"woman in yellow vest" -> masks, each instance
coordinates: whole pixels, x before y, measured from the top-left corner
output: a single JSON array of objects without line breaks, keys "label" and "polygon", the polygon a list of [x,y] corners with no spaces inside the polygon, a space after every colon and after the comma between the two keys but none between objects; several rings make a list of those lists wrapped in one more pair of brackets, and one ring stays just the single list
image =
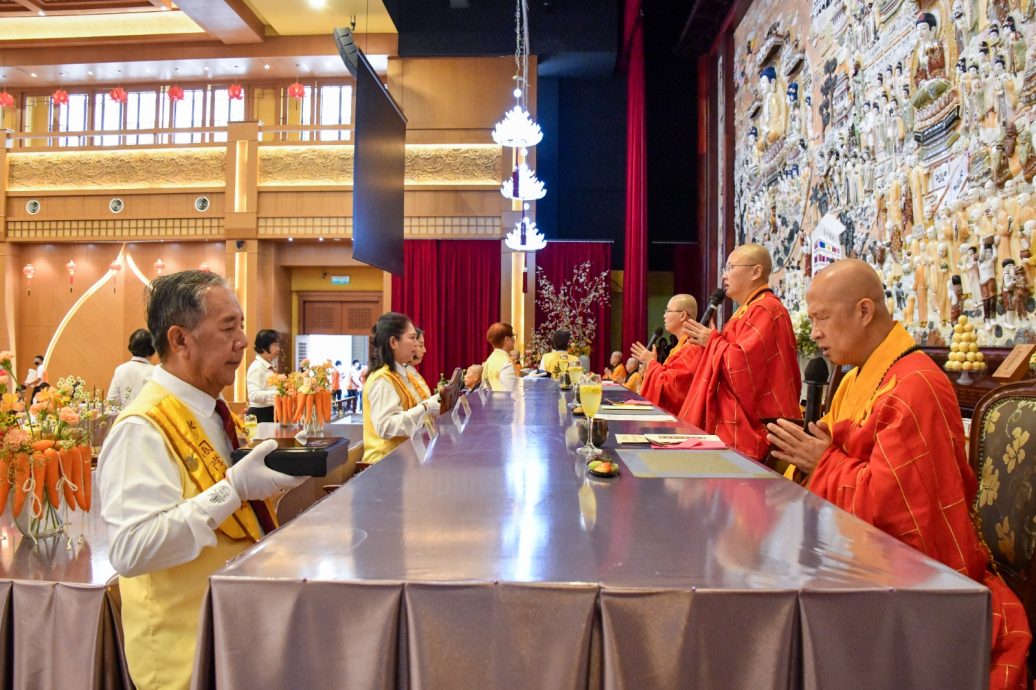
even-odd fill
[{"label": "woman in yellow vest", "polygon": [[426,353],[427,349],[425,345],[424,331],[420,328],[416,328],[417,338],[417,348],[415,352],[413,361],[407,367],[407,376],[414,387],[420,394],[420,399],[423,400],[431,397],[431,391],[427,383],[416,367],[421,364]]},{"label": "woman in yellow vest", "polygon": [[515,368],[510,354],[515,348],[516,339],[511,325],[503,322],[496,322],[487,331],[487,341],[493,346],[494,350],[484,364],[482,373],[483,385],[494,392],[501,391],[509,392],[514,390],[517,380]]},{"label": "woman in yellow vest", "polygon": [[439,398],[437,394],[422,400],[420,393],[408,376],[407,367],[413,360],[418,348],[417,329],[406,315],[394,311],[382,315],[372,329],[369,373],[362,391],[363,405],[364,451],[363,462],[370,463],[378,462],[419,430],[427,413],[436,416],[439,412]]}]

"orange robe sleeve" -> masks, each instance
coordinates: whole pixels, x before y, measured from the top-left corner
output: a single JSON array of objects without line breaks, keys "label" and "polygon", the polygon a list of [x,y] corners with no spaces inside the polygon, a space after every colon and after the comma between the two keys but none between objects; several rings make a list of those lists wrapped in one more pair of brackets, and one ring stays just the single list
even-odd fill
[{"label": "orange robe sleeve", "polygon": [[772,293],[767,292],[751,303],[745,313],[729,321],[721,332],[714,332],[705,347],[692,384],[679,414],[680,418],[710,433],[716,434],[728,445],[757,460],[765,458],[770,451],[762,419],[781,417],[796,419],[801,417],[800,405],[801,383],[794,332],[787,310]]},{"label": "orange robe sleeve", "polygon": [[918,352],[903,357],[890,368],[881,387],[897,377],[893,388],[876,399],[870,414],[859,423],[847,419],[834,423],[832,443],[810,477],[809,488],[815,493],[931,557],[989,587],[992,596],[993,630],[990,688],[1012,688],[1024,686],[1026,656],[1031,637],[1023,607],[1015,595],[989,567],[987,552],[970,517],[978,482],[965,457],[963,428],[956,396],[945,374],[925,354]]},{"label": "orange robe sleeve", "polygon": [[673,414],[677,414],[685,399],[703,350],[701,347],[689,343],[669,357],[664,364],[652,360],[645,369],[641,385],[640,394],[655,405]]}]

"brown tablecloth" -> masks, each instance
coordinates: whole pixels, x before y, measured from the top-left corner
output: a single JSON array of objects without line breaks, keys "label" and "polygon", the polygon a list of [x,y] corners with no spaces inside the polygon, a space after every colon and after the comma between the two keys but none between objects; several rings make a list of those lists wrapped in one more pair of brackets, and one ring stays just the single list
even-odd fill
[{"label": "brown tablecloth", "polygon": [[122,652],[117,577],[107,557],[108,537],[99,513],[99,503],[95,493],[92,513],[70,512],[69,537],[42,540],[37,544],[24,537],[12,522],[9,509],[0,518],[0,649],[0,668],[7,688],[131,688]]},{"label": "brown tablecloth", "polygon": [[[583,478],[572,419],[551,382],[531,382],[514,394],[472,395],[472,415],[439,419],[437,439],[410,442],[213,575],[201,627],[194,685],[200,688],[306,687],[311,688],[609,688],[704,687],[709,688],[986,687],[990,633],[988,590],[775,475],[758,479],[639,479],[627,471],[614,480]],[[611,432],[694,430],[679,423],[610,422]],[[626,395],[608,387],[605,398]]]}]

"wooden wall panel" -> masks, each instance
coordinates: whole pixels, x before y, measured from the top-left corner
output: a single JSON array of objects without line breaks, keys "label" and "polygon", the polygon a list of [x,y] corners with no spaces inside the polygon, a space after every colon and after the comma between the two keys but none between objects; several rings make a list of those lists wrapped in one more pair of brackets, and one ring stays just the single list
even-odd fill
[{"label": "wooden wall panel", "polygon": [[[191,192],[187,193],[174,193],[166,192],[146,193],[114,192],[99,194],[66,194],[54,195],[42,193],[22,193],[9,195],[6,204],[8,220],[39,221],[64,220],[118,220],[144,218],[222,217],[224,213],[224,192]],[[194,201],[199,196],[207,196],[210,201],[209,209],[203,213],[194,209]],[[124,203],[123,212],[116,214],[109,211],[109,201],[114,197],[120,197]],[[31,199],[38,199],[41,204],[39,213],[33,216],[26,211],[26,203]]]}]

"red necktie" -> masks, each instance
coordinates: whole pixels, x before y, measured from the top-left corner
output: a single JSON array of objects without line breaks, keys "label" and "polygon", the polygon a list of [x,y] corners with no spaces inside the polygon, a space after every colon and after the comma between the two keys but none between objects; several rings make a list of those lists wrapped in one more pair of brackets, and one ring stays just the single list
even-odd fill
[{"label": "red necktie", "polygon": [[[239,449],[240,445],[235,424],[234,423],[228,406],[223,398],[216,399],[215,409],[222,421],[223,427],[234,450]],[[260,525],[265,533],[269,533],[278,527],[266,502],[261,500],[249,500],[249,504],[253,510]]]}]

